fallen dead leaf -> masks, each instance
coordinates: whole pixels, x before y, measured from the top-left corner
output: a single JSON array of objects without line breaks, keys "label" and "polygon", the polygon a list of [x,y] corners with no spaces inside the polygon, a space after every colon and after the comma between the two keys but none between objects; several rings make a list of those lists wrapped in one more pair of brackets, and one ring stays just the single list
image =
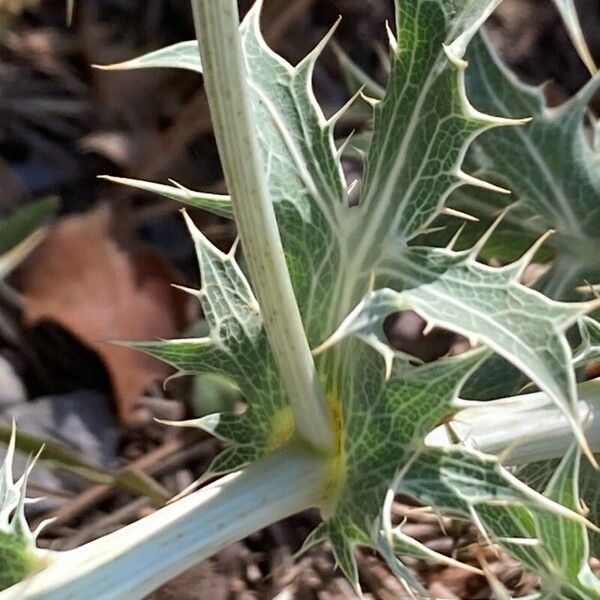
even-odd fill
[{"label": "fallen dead leaf", "polygon": [[106,205],[87,213],[65,217],[50,228],[45,238],[20,268],[16,282],[23,297],[23,317],[26,325],[33,326],[43,321],[53,321],[69,331],[97,353],[103,361],[111,378],[114,396],[120,421],[126,425],[134,424],[140,416],[137,404],[141,394],[153,383],[166,377],[171,371],[170,367],[137,351],[110,343],[117,340],[137,341],[178,336],[185,327],[189,314],[187,298],[171,286],[175,275],[162,259],[151,250],[143,249],[130,253],[125,252],[111,236],[111,212]]}]

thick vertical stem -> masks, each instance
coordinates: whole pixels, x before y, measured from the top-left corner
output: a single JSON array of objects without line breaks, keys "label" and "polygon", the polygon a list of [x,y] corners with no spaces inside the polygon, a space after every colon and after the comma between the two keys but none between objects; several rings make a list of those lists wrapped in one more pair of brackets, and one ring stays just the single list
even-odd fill
[{"label": "thick vertical stem", "polygon": [[202,59],[205,84],[216,138],[228,188],[232,198],[235,217],[248,265],[251,281],[262,311],[267,335],[294,413],[296,425],[300,436],[318,449],[327,450],[332,448],[334,439],[331,416],[308,344],[287,267],[273,207],[264,177],[265,166],[262,161],[251,111],[249,90],[239,31],[239,19],[236,0],[191,0]]}]

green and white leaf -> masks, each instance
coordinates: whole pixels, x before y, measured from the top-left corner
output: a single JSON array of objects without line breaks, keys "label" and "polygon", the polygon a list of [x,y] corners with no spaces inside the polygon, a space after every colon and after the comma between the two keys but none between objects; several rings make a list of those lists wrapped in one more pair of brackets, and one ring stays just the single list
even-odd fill
[{"label": "green and white leaf", "polygon": [[[543,89],[524,84],[502,64],[483,35],[477,34],[465,54],[469,65],[465,72],[466,94],[477,110],[507,118],[532,118],[531,122],[518,127],[495,128],[482,134],[471,146],[465,161],[465,170],[474,176],[507,188],[513,193],[509,196],[471,187],[462,187],[449,198],[449,205],[479,217],[483,223],[467,225],[459,243],[463,246],[480,236],[491,214],[511,203],[512,209],[485,251],[490,257],[511,260],[538,236],[551,229],[558,231],[548,247],[554,251],[544,254],[543,261],[558,257],[553,276],[541,282],[546,293],[559,299],[571,296],[574,287],[585,279],[594,282],[600,275],[594,256],[594,246],[598,243],[600,194],[600,178],[597,167],[598,154],[597,147],[590,144],[583,128],[589,101],[597,89],[600,80],[597,75],[571,100],[556,108],[548,108]],[[425,238],[428,244],[438,245],[438,236],[445,244],[456,228],[445,215],[434,222],[435,227],[444,227],[448,232]],[[570,27],[575,27],[576,18],[569,1],[556,0]],[[354,73],[353,86],[367,76],[346,58],[344,71]],[[370,94],[378,99],[382,96],[374,87]],[[372,132],[363,132],[365,138],[372,136]]]},{"label": "green and white leaf", "polygon": [[[339,456],[332,475],[332,492],[324,510],[325,522],[320,529],[320,536],[326,536],[332,545],[337,562],[353,584],[357,587],[358,577],[353,548],[358,544],[377,548],[389,559],[389,547],[382,547],[380,536],[382,506],[388,491],[398,472],[405,468],[425,449],[424,438],[435,426],[452,415],[455,409],[454,402],[461,384],[488,354],[484,349],[418,367],[397,361],[392,376],[387,381],[384,365],[380,356],[367,345],[355,340],[349,340],[344,343],[344,350],[356,359],[352,361],[353,369],[341,383],[339,388],[341,432]],[[399,553],[406,554],[407,543],[391,533],[390,544],[398,549]],[[394,569],[399,566],[392,560]]]},{"label": "green and white leaf", "polygon": [[[514,202],[496,238],[495,256],[501,260],[511,258],[515,239],[532,239],[550,229],[556,230],[548,245],[554,256],[551,270],[534,285],[547,295],[560,300],[577,298],[575,288],[587,282],[593,283],[600,278],[600,266],[596,258],[600,227],[600,173],[597,168],[598,152],[587,139],[584,124],[588,104],[600,81],[598,74],[572,99],[555,108],[548,107],[542,89],[523,84],[500,61],[484,36],[475,36],[467,54],[470,66],[466,73],[466,84],[469,95],[477,109],[490,110],[502,116],[532,116],[532,121],[518,128],[506,128],[486,132],[475,141],[465,161],[474,173],[508,188],[513,192],[509,199]],[[516,393],[525,383],[506,362],[493,356],[474,377],[469,386],[469,395],[478,398],[495,398]],[[482,217],[506,204],[506,198],[486,191],[463,188],[451,198],[450,205]],[[500,384],[491,387],[486,383],[494,379]],[[478,228],[468,225],[466,230]]]},{"label": "green and white leaf", "polygon": [[230,197],[227,195],[193,191],[179,184],[168,185],[127,178],[106,176],[100,178],[119,184],[128,186],[139,190],[157,194],[169,199],[175,200],[193,208],[198,208],[226,218],[233,218],[233,211]]},{"label": "green and white leaf", "polygon": [[[478,516],[492,539],[502,544],[529,569],[542,576],[542,599],[597,599],[600,592],[600,581],[594,577],[588,565],[589,556],[598,556],[598,533],[587,528],[585,524],[567,515],[558,515],[555,511],[539,510],[516,505],[501,507],[492,505],[478,510]],[[452,428],[467,444],[470,427],[477,447],[481,441],[489,452],[501,454],[508,462],[513,460],[512,452],[508,453],[506,444],[508,432],[514,431],[513,442],[519,439],[519,429],[524,420],[534,423],[532,429],[539,429],[539,439],[546,438],[549,447],[560,437],[560,431],[555,429],[553,420],[545,418],[543,408],[543,394],[537,393],[491,403],[483,403],[480,413],[474,405],[457,414]],[[551,500],[585,517],[596,526],[600,517],[599,472],[587,461],[580,463],[580,451],[571,441],[563,459],[537,462],[521,468],[516,472],[519,478]],[[597,381],[580,384],[583,396],[595,401],[590,410],[595,411],[597,402]],[[470,417],[487,422],[482,428],[469,423]],[[527,452],[519,455],[526,459]]]},{"label": "green and white leaf", "polygon": [[[600,528],[600,474],[589,462],[584,460],[580,463],[578,486],[581,503],[589,512],[585,513],[586,518]],[[560,460],[534,462],[519,469],[518,474],[519,478],[536,490],[543,491],[559,470]],[[596,531],[588,531],[591,556],[600,557],[600,534]]]},{"label": "green and white leaf", "polygon": [[567,416],[584,447],[585,443],[577,410],[577,396],[570,350],[565,333],[580,317],[591,309],[591,304],[569,304],[555,302],[521,284],[520,277],[530,258],[531,252],[515,263],[502,268],[494,268],[476,262],[478,247],[466,252],[455,252],[445,249],[412,247],[383,263],[380,270],[383,288],[372,292],[355,308],[323,347],[328,347],[351,335],[360,335],[363,339],[382,334],[384,318],[395,312],[412,309],[433,325],[443,327],[470,337],[474,341],[481,341],[516,366],[546,392]]},{"label": "green and white leaf", "polygon": [[[387,95],[376,110],[376,134],[368,154],[364,191],[358,211],[346,206],[346,187],[332,133],[335,123],[346,107],[326,122],[314,98],[311,84],[312,70],[326,40],[294,68],[267,47],[259,30],[260,2],[254,5],[240,28],[252,91],[252,104],[265,163],[269,189],[276,211],[291,276],[311,346],[322,342],[327,330],[331,331],[367,290],[369,269],[381,258],[380,250],[399,236],[408,238],[421,232],[442,208],[443,201],[453,189],[465,184],[486,185],[464,174],[459,167],[470,142],[484,130],[515,121],[492,118],[474,110],[465,97],[461,57],[469,39],[500,0],[450,3],[441,1],[422,0],[398,5],[399,43],[393,42],[393,63]],[[192,69],[201,72],[200,59],[193,59],[192,42],[132,60],[116,67],[165,66],[182,67],[182,47],[194,63]]]},{"label": "green and white leaf", "polygon": [[[596,253],[600,238],[600,175],[597,152],[589,143],[583,126],[589,101],[600,85],[600,76],[595,75],[578,94],[560,106],[548,108],[542,89],[523,84],[499,60],[483,35],[475,36],[468,51],[469,68],[466,73],[466,86],[472,102],[479,110],[490,111],[503,116],[532,117],[531,122],[517,128],[504,128],[486,132],[475,141],[467,157],[467,163],[480,175],[512,190],[511,202],[515,202],[507,216],[507,223],[534,237],[552,229],[557,232],[549,242],[556,254],[552,275],[538,285],[547,295],[559,299],[572,297],[574,288],[586,281],[593,283],[600,274]],[[465,188],[453,200],[453,204],[476,214],[485,213],[486,206],[494,211],[503,200],[496,195],[472,191]]]},{"label": "green and white leaf", "polygon": [[485,185],[462,172],[461,167],[466,150],[473,139],[487,129],[515,122],[489,116],[475,110],[467,98],[464,87],[464,72],[466,65],[462,59],[467,44],[478,28],[499,2],[494,0],[471,2],[453,2],[418,0],[412,2],[398,2],[396,13],[399,39],[392,39],[392,67],[385,96],[375,107],[373,139],[367,157],[360,209],[366,224],[358,242],[368,260],[391,235],[406,241],[422,232],[441,210],[445,199],[455,189],[466,184]]},{"label": "green and white leaf", "polygon": [[197,40],[182,42],[157,50],[136,58],[119,63],[101,66],[97,65],[95,67],[107,70],[125,70],[149,68],[175,68],[194,71],[198,73],[202,73],[202,67]]},{"label": "green and white leaf", "polygon": [[[591,600],[600,598],[600,580],[595,577],[588,564],[590,553],[588,534],[585,523],[550,511],[528,511],[525,506],[514,505],[510,506],[488,506],[479,512],[483,521],[502,542],[505,547],[526,566],[541,577],[542,597],[570,600]],[[559,464],[546,486],[544,494],[547,498],[579,514],[583,512],[579,495],[579,478],[580,450],[575,444]],[[524,543],[518,540],[537,540],[537,543]]]},{"label": "green and white leaf", "polygon": [[187,223],[194,241],[200,266],[202,289],[198,291],[189,291],[199,298],[210,332],[208,337],[132,344],[133,346],[167,362],[177,368],[181,374],[217,373],[233,381],[242,393],[247,403],[247,409],[243,414],[225,413],[210,415],[180,424],[203,428],[221,439],[231,443],[230,447],[216,457],[209,469],[208,475],[228,472],[254,461],[279,447],[293,435],[293,423],[291,411],[279,380],[263,326],[259,307],[246,279],[231,253],[225,255],[212,245],[195,227],[186,215]]},{"label": "green and white leaf", "polygon": [[[588,577],[589,568],[581,555],[572,554],[571,566],[561,562],[558,555],[565,547],[569,552],[579,549],[577,543],[587,539],[586,522],[574,506],[564,505],[565,496],[550,495],[546,497],[531,490],[502,467],[497,458],[464,448],[457,447],[446,449],[430,449],[420,454],[396,484],[395,491],[408,495],[444,514],[453,515],[474,521],[483,538],[502,545],[542,577],[544,587],[554,586],[553,590],[561,590],[553,598],[582,600],[588,596],[561,594],[564,589],[578,589],[583,583],[583,589],[596,590],[598,579]],[[574,563],[582,577],[573,577]],[[590,600],[598,596],[590,595]]]}]

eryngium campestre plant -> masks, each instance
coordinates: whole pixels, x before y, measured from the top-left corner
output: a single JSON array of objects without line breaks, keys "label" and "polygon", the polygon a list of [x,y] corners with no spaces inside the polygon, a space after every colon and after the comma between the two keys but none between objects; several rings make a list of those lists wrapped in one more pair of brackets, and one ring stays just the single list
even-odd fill
[{"label": "eryngium campestre plant", "polygon": [[[576,385],[581,368],[600,355],[600,326],[592,315],[599,302],[576,296],[578,286],[596,282],[600,264],[596,252],[600,209],[598,151],[586,138],[583,115],[600,79],[596,74],[577,96],[559,108],[547,108],[541,91],[522,85],[500,63],[478,29],[501,0],[396,0],[396,32],[388,31],[392,70],[382,96],[365,98],[374,108],[359,203],[350,206],[341,160],[353,139],[335,145],[334,127],[351,103],[327,119],[314,98],[311,81],[314,65],[334,30],[295,67],[266,46],[259,27],[260,2],[251,9],[238,31],[235,1],[193,0],[199,41],[179,43],[112,68],[176,67],[203,73],[230,196],[211,195],[184,188],[132,180],[118,180],[237,220],[246,269],[239,268],[235,249],[224,255],[186,217],[200,263],[202,288],[195,292],[211,330],[207,337],[138,344],[138,348],[172,364],[183,374],[214,372],[233,380],[248,403],[245,413],[213,414],[181,425],[203,428],[228,443],[226,450],[215,458],[206,475],[225,478],[150,517],[145,521],[70,553],[49,555],[47,571],[6,591],[1,597],[62,598],[72,597],[137,598],[201,558],[265,523],[264,506],[272,503],[274,520],[306,506],[319,506],[323,519],[304,547],[328,540],[339,566],[359,591],[355,546],[377,549],[410,592],[426,599],[429,594],[402,561],[402,556],[448,561],[391,525],[390,505],[395,493],[407,494],[437,513],[473,521],[484,543],[500,545],[541,577],[540,598],[600,599],[600,583],[587,564],[598,538],[588,517],[598,517],[598,490],[594,451],[600,450],[597,381]],[[411,309],[427,321],[468,337],[472,350],[425,364],[390,347],[382,326],[391,313]],[[530,287],[521,282],[525,271],[554,228],[548,275]],[[504,203],[513,206],[483,228],[476,223],[446,240],[438,225],[450,232],[465,210],[485,220]],[[540,392],[488,402],[502,387],[509,396],[521,389],[523,378]],[[185,537],[195,515],[206,524],[206,540]],[[220,539],[210,526],[211,514],[229,519]],[[492,242],[500,267],[484,263]],[[539,435],[540,422],[556,432],[551,441]],[[157,558],[161,540],[177,550]],[[584,48],[572,21],[569,28],[580,49]],[[574,15],[567,2],[560,4],[565,16]],[[115,547],[129,535],[125,551]],[[307,477],[301,491],[296,475]]]}]

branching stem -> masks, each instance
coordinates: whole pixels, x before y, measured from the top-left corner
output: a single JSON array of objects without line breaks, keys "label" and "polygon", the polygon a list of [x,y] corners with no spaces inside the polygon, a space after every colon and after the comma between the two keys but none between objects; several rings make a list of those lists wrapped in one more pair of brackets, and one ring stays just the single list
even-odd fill
[{"label": "branching stem", "polygon": [[287,267],[273,207],[264,177],[265,166],[262,160],[251,111],[249,89],[239,30],[239,19],[236,0],[192,0],[195,24],[203,63],[205,87],[209,103],[214,130],[227,185],[232,198],[235,218],[242,242],[252,284],[260,305],[268,338],[278,366],[281,378],[293,410],[297,429],[301,437],[319,450],[331,450],[334,440],[333,423],[306,337]]}]

